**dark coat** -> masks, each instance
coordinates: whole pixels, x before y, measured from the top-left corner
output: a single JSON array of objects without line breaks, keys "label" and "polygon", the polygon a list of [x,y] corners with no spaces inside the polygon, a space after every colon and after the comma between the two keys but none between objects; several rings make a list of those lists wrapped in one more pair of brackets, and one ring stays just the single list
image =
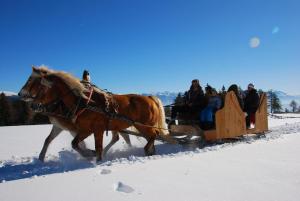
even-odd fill
[{"label": "dark coat", "polygon": [[187,105],[191,104],[192,107],[203,108],[205,103],[205,99],[203,91],[201,87],[199,87],[198,90],[195,91],[191,89],[185,93],[185,95],[184,99]]},{"label": "dark coat", "polygon": [[259,96],[256,90],[257,89],[253,89],[249,91],[246,91],[246,94],[244,100],[244,111],[248,113],[255,113],[259,106]]}]

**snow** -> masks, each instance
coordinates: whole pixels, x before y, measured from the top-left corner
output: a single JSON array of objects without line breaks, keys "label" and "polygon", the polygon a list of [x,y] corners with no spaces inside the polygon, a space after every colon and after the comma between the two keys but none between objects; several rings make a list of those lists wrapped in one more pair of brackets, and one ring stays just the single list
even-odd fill
[{"label": "snow", "polygon": [[3,93],[6,95],[4,96],[17,96],[17,93],[8,91],[0,91],[0,94]]},{"label": "snow", "polygon": [[[82,158],[70,146],[72,138],[67,132],[63,132],[58,138],[53,141],[48,150],[45,163],[41,163],[37,158],[45,138],[50,133],[51,125],[34,126],[0,127],[0,182],[0,201],[23,200],[37,201],[64,200],[86,200],[90,201],[103,200],[128,200],[132,201],[143,200],[176,200],[191,201],[195,200],[208,201],[245,201],[249,200],[262,201],[285,201],[298,200],[300,196],[300,114],[287,114],[269,118],[269,127],[271,132],[267,133],[265,137],[257,138],[248,135],[241,141],[210,145],[202,149],[197,149],[175,145],[156,143],[157,155],[145,158],[143,151],[145,140],[131,136],[133,147],[128,148],[123,139],[116,143],[102,163],[97,164],[93,161],[88,161]],[[89,148],[93,148],[93,137],[86,140]],[[105,136],[105,144],[109,142],[111,136]]]}]

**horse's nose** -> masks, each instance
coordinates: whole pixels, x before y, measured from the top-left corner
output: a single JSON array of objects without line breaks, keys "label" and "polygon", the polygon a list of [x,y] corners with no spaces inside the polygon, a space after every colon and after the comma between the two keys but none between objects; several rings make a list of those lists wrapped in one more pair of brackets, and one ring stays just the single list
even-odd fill
[{"label": "horse's nose", "polygon": [[18,93],[18,97],[19,96],[21,97],[25,95],[25,93],[23,89]]}]

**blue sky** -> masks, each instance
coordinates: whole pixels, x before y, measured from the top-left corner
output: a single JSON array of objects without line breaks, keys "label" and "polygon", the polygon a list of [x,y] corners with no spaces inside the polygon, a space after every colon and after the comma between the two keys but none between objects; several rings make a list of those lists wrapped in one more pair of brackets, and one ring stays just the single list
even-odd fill
[{"label": "blue sky", "polygon": [[[244,89],[250,81],[258,88],[282,90],[290,94],[300,94],[300,86],[299,82],[300,66],[300,1],[294,0],[225,0],[100,0],[96,1],[60,0],[39,0],[35,1],[27,0],[0,0],[0,90],[18,92],[27,79],[31,72],[31,64],[38,65],[44,64],[54,69],[67,71],[80,78],[83,69],[88,69],[95,84],[116,93],[136,93],[170,91],[177,92],[189,89],[191,79],[198,78],[202,85],[210,84],[218,89],[224,85],[228,87],[231,83],[236,83]],[[254,37],[254,48],[250,43]]]}]

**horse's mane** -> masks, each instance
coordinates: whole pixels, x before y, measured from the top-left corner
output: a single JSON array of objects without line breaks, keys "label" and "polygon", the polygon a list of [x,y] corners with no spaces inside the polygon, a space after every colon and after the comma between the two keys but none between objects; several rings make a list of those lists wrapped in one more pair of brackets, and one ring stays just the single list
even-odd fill
[{"label": "horse's mane", "polygon": [[[85,94],[83,93],[87,91],[87,90],[84,86],[80,81],[80,80],[71,74],[63,71],[56,71],[48,68],[47,66],[44,65],[40,66],[39,67],[40,71],[43,73],[47,74],[47,76],[54,76],[58,77],[63,80],[68,87],[73,90],[77,91],[77,93],[81,96],[85,98],[87,98]],[[96,87],[94,87],[94,91],[105,96],[109,96],[108,95],[105,91],[100,89]]]},{"label": "horse's mane", "polygon": [[54,76],[59,78],[71,89],[77,92],[80,96],[85,97],[86,97],[84,93],[86,90],[86,89],[80,81],[79,79],[72,75],[66,72],[62,71],[57,71],[50,69],[46,66],[42,65],[44,66],[40,66],[39,69],[41,72],[47,74],[47,76]]}]

